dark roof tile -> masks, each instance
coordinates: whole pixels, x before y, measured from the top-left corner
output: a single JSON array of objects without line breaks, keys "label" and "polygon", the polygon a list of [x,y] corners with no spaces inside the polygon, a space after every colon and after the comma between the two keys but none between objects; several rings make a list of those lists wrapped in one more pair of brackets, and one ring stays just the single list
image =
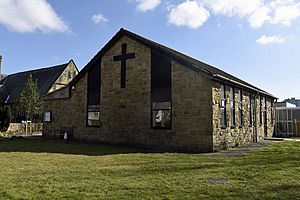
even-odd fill
[{"label": "dark roof tile", "polygon": [[7,97],[7,95],[10,95],[9,101],[6,103],[9,103],[14,102],[21,92],[25,85],[27,81],[30,74],[32,74],[33,80],[37,81],[39,89],[39,92],[41,96],[47,94],[47,93],[51,87],[62,73],[68,65],[70,63],[67,63],[63,64],[51,67],[21,72],[9,75],[0,81],[0,99],[3,104]]}]

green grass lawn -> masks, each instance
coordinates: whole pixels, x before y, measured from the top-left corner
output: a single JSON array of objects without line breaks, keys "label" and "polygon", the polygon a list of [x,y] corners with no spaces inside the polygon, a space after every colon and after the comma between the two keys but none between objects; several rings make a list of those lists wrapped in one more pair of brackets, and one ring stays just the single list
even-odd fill
[{"label": "green grass lawn", "polygon": [[[265,148],[260,149],[243,157],[214,157],[198,154],[168,153],[150,153],[132,148],[77,143],[65,144],[61,141],[39,140],[0,140],[0,199],[246,199],[300,199],[300,142],[281,142]],[[209,180],[220,179],[226,181],[214,182]]]}]

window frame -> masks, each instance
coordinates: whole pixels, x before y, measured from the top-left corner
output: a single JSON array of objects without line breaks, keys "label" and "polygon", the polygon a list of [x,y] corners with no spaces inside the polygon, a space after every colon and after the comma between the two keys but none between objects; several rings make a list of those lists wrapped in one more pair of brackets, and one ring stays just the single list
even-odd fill
[{"label": "window frame", "polygon": [[[100,123],[101,115],[100,109],[101,111],[101,82],[102,84],[101,75],[101,58],[99,61],[95,63],[93,67],[87,72],[87,92],[86,113],[86,127],[97,127],[97,128],[101,127],[101,121]],[[95,98],[91,98],[90,88],[90,84],[94,84],[94,81],[91,79],[96,77],[92,76],[96,74],[94,73],[98,73],[99,79],[99,91],[97,87],[97,91],[99,92],[99,96],[95,99],[97,99],[97,102],[91,102],[89,101]],[[97,125],[89,125],[89,113],[94,112],[96,111],[89,111],[89,106],[98,106],[99,108],[97,112],[99,112],[99,124]],[[97,71],[98,70],[100,71]]]},{"label": "window frame", "polygon": [[267,126],[268,122],[267,120],[268,120],[267,104],[267,97],[264,97],[264,110],[263,111],[264,115],[263,113],[264,117],[264,126]]},{"label": "window frame", "polygon": [[[51,123],[52,121],[52,112],[50,111],[45,111],[43,114],[43,122],[46,123]],[[50,117],[49,115],[49,121],[46,121],[45,118],[46,113],[49,113]]]},{"label": "window frame", "polygon": [[[87,105],[86,120],[86,126],[89,127],[100,127],[100,114],[101,114],[100,111],[100,105]],[[99,117],[98,122],[99,124],[97,125],[90,125],[89,122],[89,113],[95,113],[98,112]],[[99,106],[98,110],[96,111],[89,111],[89,106]]]},{"label": "window frame", "polygon": [[242,128],[244,126],[243,115],[243,94],[242,89],[238,89],[238,109],[239,117],[238,115],[239,119],[239,128]]},{"label": "window frame", "polygon": [[236,126],[236,115],[235,110],[236,112],[235,106],[236,102],[235,101],[235,88],[232,86],[230,86],[230,124],[231,128],[235,128]]},{"label": "window frame", "polygon": [[[160,51],[157,51],[153,49],[151,49],[151,83],[150,108],[150,129],[155,129],[172,130],[173,126],[173,121],[172,90],[172,63],[171,59],[167,58],[162,55]],[[157,66],[164,66],[169,68],[165,71],[163,71],[164,73],[168,72],[168,79],[167,86],[168,96],[163,98],[159,95],[160,97],[161,98],[157,99],[157,90],[156,86],[157,82],[157,77],[154,75],[156,74],[158,69]],[[169,126],[165,127],[153,126],[153,115],[154,111],[159,111],[159,110],[163,111],[168,110],[170,113],[170,121]],[[170,103],[170,107],[166,109],[159,109],[153,108],[153,104],[156,103],[160,103],[162,102],[168,102]],[[161,70],[159,74],[162,74]]]},{"label": "window frame", "polygon": [[[158,102],[151,102],[151,129],[162,129],[171,130],[172,128],[172,121],[173,123],[172,116],[172,101],[168,101],[170,102],[170,108],[166,109],[159,109],[153,108],[153,103],[160,103]],[[170,122],[169,126],[165,127],[153,126],[153,115],[154,111],[169,111],[170,113]]]},{"label": "window frame", "polygon": [[259,124],[261,127],[263,123],[262,120],[262,97],[260,94],[259,99]]},{"label": "window frame", "polygon": [[248,106],[249,120],[249,127],[252,127],[253,125],[253,93],[252,95],[249,91],[248,102]]},{"label": "window frame", "polygon": [[271,99],[271,117],[270,115],[271,119],[271,124],[273,125],[275,120],[274,119],[274,112],[273,114],[274,108],[274,101],[275,100]]},{"label": "window frame", "polygon": [[227,127],[227,116],[226,111],[227,113],[226,104],[227,106],[226,93],[226,86],[225,84],[221,84],[221,90],[220,94],[221,96],[221,100],[220,104],[221,102],[220,108],[221,114],[221,118],[220,125],[221,123],[221,128],[224,129]]}]

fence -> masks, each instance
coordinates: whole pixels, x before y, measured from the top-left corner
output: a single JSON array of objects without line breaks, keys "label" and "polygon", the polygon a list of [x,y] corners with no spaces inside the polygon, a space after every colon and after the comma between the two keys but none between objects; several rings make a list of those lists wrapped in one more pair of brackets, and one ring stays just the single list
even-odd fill
[{"label": "fence", "polygon": [[295,120],[294,123],[294,133],[295,135],[293,136],[300,137],[300,120],[298,119],[299,120]]},{"label": "fence", "polygon": [[10,123],[10,125],[7,131],[7,133],[16,134],[41,134],[43,129],[43,123],[27,123],[27,125],[23,123]]}]

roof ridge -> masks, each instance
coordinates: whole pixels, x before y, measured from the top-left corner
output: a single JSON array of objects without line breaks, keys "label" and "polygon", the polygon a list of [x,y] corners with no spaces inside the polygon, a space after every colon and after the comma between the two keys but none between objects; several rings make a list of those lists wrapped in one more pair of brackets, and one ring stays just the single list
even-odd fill
[{"label": "roof ridge", "polygon": [[189,68],[198,72],[201,71],[211,76],[216,80],[216,75],[224,76],[227,80],[225,81],[230,83],[229,84],[237,85],[240,87],[245,87],[250,90],[255,91],[266,94],[266,95],[274,97],[272,94],[268,93],[261,89],[221,69],[210,64],[208,64],[190,56],[185,54],[166,46],[139,35],[123,28],[121,28],[95,55],[85,66],[79,73],[68,85],[72,85],[76,83],[91,66],[100,59],[103,54],[117,41],[118,41],[120,37],[124,36],[124,35],[138,42],[147,47],[156,51],[159,51],[164,54],[171,57],[175,61],[180,63]]}]

